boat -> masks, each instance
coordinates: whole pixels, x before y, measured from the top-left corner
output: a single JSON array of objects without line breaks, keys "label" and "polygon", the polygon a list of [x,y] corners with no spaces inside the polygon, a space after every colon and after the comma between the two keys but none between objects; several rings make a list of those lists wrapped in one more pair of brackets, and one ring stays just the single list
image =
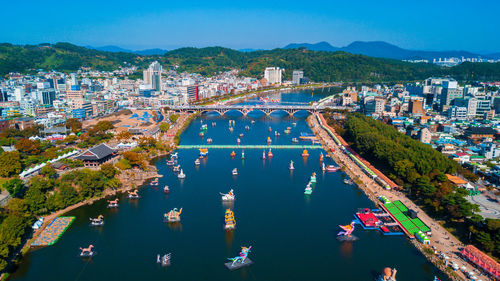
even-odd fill
[{"label": "boat", "polygon": [[305,196],[306,195],[308,195],[312,194],[313,191],[311,186],[311,182],[309,182],[306,187],[304,191]]},{"label": "boat", "polygon": [[238,136],[241,138],[245,135],[242,133]]},{"label": "boat", "polygon": [[309,155],[307,150],[303,150],[302,156],[304,157],[308,157]]},{"label": "boat", "polygon": [[232,151],[232,153],[230,155],[233,159],[236,155],[235,151]]},{"label": "boat", "polygon": [[272,154],[271,149],[270,147],[268,154],[268,158],[272,158],[273,156],[273,152]]},{"label": "boat", "polygon": [[251,124],[255,124],[255,121],[253,120],[251,120]]},{"label": "boat", "polygon": [[207,140],[207,144],[211,144],[213,142],[212,138],[208,138]]},{"label": "boat", "polygon": [[200,137],[204,137],[204,133],[202,132],[200,132],[199,135]]},{"label": "boat", "polygon": [[157,186],[159,184],[158,179],[159,178],[155,178],[155,179],[151,181],[150,185],[153,186]]},{"label": "boat", "polygon": [[203,148],[199,149],[200,154],[199,152],[200,157],[203,157],[208,155],[208,149],[204,148]]},{"label": "boat", "polygon": [[319,161],[322,162],[323,162],[323,158],[324,159],[322,152],[320,155]]},{"label": "boat", "polygon": [[242,152],[241,157],[241,159],[245,159],[245,155],[243,150]]},{"label": "boat", "polygon": [[171,159],[178,159],[179,157],[178,158],[178,153],[176,152],[171,155]]},{"label": "boat", "polygon": [[310,182],[312,183],[316,183],[316,173],[313,172],[312,176],[310,178]]},{"label": "boat", "polygon": [[234,201],[235,199],[235,197],[233,189],[231,189],[227,194],[221,193],[219,194],[222,195],[222,201]]},{"label": "boat", "polygon": [[169,254],[166,254],[161,257],[160,256],[158,253],[157,257],[157,263],[161,263],[162,266],[170,266],[171,264],[171,253],[167,253]]},{"label": "boat", "polygon": [[286,129],[285,131],[284,129],[284,133],[287,135],[290,134],[290,130]]},{"label": "boat", "polygon": [[179,174],[178,175],[179,180],[180,179],[184,179],[186,176],[183,172],[183,170],[181,169]]},{"label": "boat", "polygon": [[249,130],[250,128],[247,124],[245,127],[245,130]]},{"label": "boat", "polygon": [[269,132],[272,132],[272,128],[270,126],[268,129]]},{"label": "boat", "polygon": [[291,124],[294,126],[294,128],[297,124],[295,122]]},{"label": "boat", "polygon": [[40,217],[32,226],[33,229],[36,230],[40,228],[43,224],[44,218],[42,217]]},{"label": "boat", "polygon": [[292,138],[292,143],[297,143],[300,141],[296,138]]},{"label": "boat", "polygon": [[172,160],[168,160],[166,164],[168,165],[166,166],[172,166],[176,163]]},{"label": "boat", "polygon": [[168,186],[165,186],[163,190],[163,192],[167,194],[170,193],[170,190]]},{"label": "boat", "polygon": [[137,192],[138,192],[137,188],[136,190],[129,192],[128,193],[127,197],[130,199],[139,199],[140,197]]},{"label": "boat", "polygon": [[302,132],[299,137],[300,139],[305,140],[312,140],[316,139],[315,135],[310,133],[306,133]]},{"label": "boat", "polygon": [[344,179],[344,184],[352,185],[353,183],[354,182],[350,179]]},{"label": "boat", "polygon": [[93,245],[89,245],[87,248],[79,248],[81,251],[80,256],[83,257],[91,257],[95,255],[97,253],[93,251],[94,246]]},{"label": "boat", "polygon": [[194,163],[196,166],[200,165],[200,160],[197,158],[194,162]]},{"label": "boat", "polygon": [[212,127],[215,127],[216,126],[216,122],[212,122]]},{"label": "boat", "polygon": [[262,159],[265,160],[266,158],[266,154],[264,149],[262,156]]},{"label": "boat", "polygon": [[289,167],[289,170],[294,170],[295,169],[293,163],[295,163],[291,160]]},{"label": "boat", "polygon": [[276,130],[275,132],[275,136],[279,136],[279,134]]},{"label": "boat", "polygon": [[236,224],[234,216],[234,212],[229,209],[226,209],[225,214],[225,227],[223,227],[227,230],[231,230],[234,229]]},{"label": "boat", "polygon": [[229,127],[229,131],[232,133],[234,129],[232,128],[234,127]]},{"label": "boat", "polygon": [[207,124],[203,124],[201,128],[201,130],[207,130],[208,128],[207,129]]},{"label": "boat", "polygon": [[100,215],[96,218],[89,218],[90,222],[90,225],[93,226],[100,226],[104,225],[104,221],[103,217],[104,218],[102,214]]},{"label": "boat", "polygon": [[237,139],[237,144],[239,145],[241,142],[240,138]]},{"label": "boat", "polygon": [[107,207],[110,208],[117,208],[119,206],[118,201],[119,203],[119,199],[117,198],[114,200],[108,200],[108,204]]},{"label": "boat", "polygon": [[179,172],[180,170],[180,165],[176,165],[178,166],[174,166],[173,169],[174,172]]},{"label": "boat", "polygon": [[324,162],[322,162],[322,167],[321,167],[323,172],[327,171],[326,170],[326,168]]},{"label": "boat", "polygon": [[232,174],[233,176],[238,175],[237,167],[236,169],[235,167],[232,171]]},{"label": "boat", "polygon": [[180,222],[181,218],[180,219],[180,215],[182,212],[183,208],[180,208],[180,210],[177,210],[177,208],[175,208],[173,209],[167,213],[164,214],[164,220],[167,222]]},{"label": "boat", "polygon": [[267,138],[267,143],[268,145],[271,144],[272,141],[270,137]]},{"label": "boat", "polygon": [[332,165],[328,165],[326,168],[326,171],[329,172],[335,172],[341,169],[340,168],[340,167]]}]

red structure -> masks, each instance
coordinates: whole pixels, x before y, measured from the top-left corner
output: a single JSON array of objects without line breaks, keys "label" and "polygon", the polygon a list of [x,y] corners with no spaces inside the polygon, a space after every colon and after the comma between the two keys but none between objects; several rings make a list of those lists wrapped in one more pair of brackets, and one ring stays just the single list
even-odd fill
[{"label": "red structure", "polygon": [[468,259],[468,260],[481,268],[489,274],[496,280],[500,280],[500,264],[490,257],[472,245],[467,245],[461,252],[462,255]]}]

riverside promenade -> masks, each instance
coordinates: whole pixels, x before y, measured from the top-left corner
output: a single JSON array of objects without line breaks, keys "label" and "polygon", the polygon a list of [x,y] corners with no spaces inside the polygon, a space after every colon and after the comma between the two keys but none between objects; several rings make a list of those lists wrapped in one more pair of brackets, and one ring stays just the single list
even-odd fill
[{"label": "riverside promenade", "polygon": [[[437,222],[431,218],[419,207],[410,200],[402,193],[394,190],[387,190],[383,188],[373,179],[363,172],[361,168],[354,162],[321,126],[316,117],[317,115],[313,115],[308,117],[308,123],[323,145],[328,148],[328,152],[333,148],[335,152],[330,154],[333,159],[342,167],[348,176],[352,178],[375,204],[380,204],[378,197],[384,195],[392,201],[400,200],[409,208],[417,211],[419,217],[424,223],[430,227],[432,232],[430,247],[435,246],[437,253],[442,253],[449,257],[449,262],[454,261],[461,267],[465,265],[470,272],[473,268],[459,256],[460,248],[465,247],[459,240],[452,235]],[[458,280],[467,280],[463,272],[457,271],[450,275],[450,270],[447,270],[443,263],[435,255],[431,255],[424,251],[424,246],[415,239],[412,239],[413,244],[437,266],[444,271],[449,274],[451,278]],[[477,279],[490,280],[490,278],[476,271]],[[335,131],[330,127],[330,131]]]}]

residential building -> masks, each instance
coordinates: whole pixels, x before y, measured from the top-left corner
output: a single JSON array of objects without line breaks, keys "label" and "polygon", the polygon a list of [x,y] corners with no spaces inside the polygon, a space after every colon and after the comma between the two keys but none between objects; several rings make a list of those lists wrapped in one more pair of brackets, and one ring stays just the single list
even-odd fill
[{"label": "residential building", "polygon": [[301,83],[301,79],[305,78],[304,77],[304,74],[302,70],[294,70],[292,76],[292,83],[295,85],[300,85]]},{"label": "residential building", "polygon": [[282,82],[282,69],[278,67],[267,67],[265,70],[264,74],[264,78],[266,79],[269,84],[281,84]]},{"label": "residential building", "polygon": [[422,143],[428,144],[430,143],[432,139],[432,135],[428,128],[424,128],[420,130],[419,134],[419,138]]},{"label": "residential building", "polygon": [[467,118],[467,108],[465,107],[451,106],[448,110],[448,118],[451,120],[466,120]]}]

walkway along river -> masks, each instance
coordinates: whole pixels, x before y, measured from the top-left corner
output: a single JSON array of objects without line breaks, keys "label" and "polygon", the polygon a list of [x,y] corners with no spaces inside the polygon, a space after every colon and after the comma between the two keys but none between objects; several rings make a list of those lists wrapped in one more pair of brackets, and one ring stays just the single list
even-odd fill
[{"label": "walkway along river", "polygon": [[[139,192],[141,199],[133,201],[121,195],[119,209],[107,209],[105,199],[67,213],[77,218],[73,224],[56,244],[29,253],[12,279],[19,280],[261,280],[373,280],[385,266],[398,268],[398,280],[412,281],[432,280],[434,275],[447,280],[404,236],[382,236],[377,231],[357,229],[353,233],[361,239],[352,243],[340,243],[335,238],[341,224],[348,224],[358,208],[375,206],[358,188],[343,183],[344,174],[340,172],[322,174],[318,160],[322,149],[311,149],[307,159],[301,158],[301,149],[275,149],[273,159],[261,160],[262,150],[252,149],[245,152],[245,160],[240,159],[241,149],[235,149],[236,157],[230,158],[231,149],[212,149],[198,167],[193,164],[199,153],[195,148],[178,150],[180,164],[187,177],[180,181],[167,165],[165,157],[158,159],[156,165],[162,177],[158,187],[144,186]],[[196,119],[181,136],[181,145],[190,145],[206,143],[207,138],[213,138],[213,144],[234,144],[241,133],[241,144],[254,145],[265,144],[268,135],[274,144],[292,144],[291,139],[298,138],[301,132],[311,132],[303,116],[298,118],[274,115],[270,117],[258,116],[245,117],[208,115]],[[241,246],[251,246],[250,258],[255,262],[252,266],[230,273],[224,266],[227,258],[237,256]],[[170,225],[163,222],[163,214],[171,209],[183,207],[180,224]],[[232,232],[223,231],[225,208],[231,208],[235,213],[236,229]],[[94,244],[97,255],[89,260],[78,258],[78,247],[84,247]],[[303,191],[313,171],[317,173],[318,181],[311,196],[305,198]],[[219,192],[227,193],[232,187],[237,198],[232,206],[222,204]],[[172,252],[172,266],[162,267],[156,263],[156,255]],[[282,98],[310,100],[311,92],[283,94]],[[104,214],[105,224],[100,227],[89,227],[89,218]],[[199,137],[201,124],[209,125],[204,138]],[[235,120],[234,132],[230,133],[228,127],[229,119]],[[295,162],[295,169],[292,173],[287,167],[291,159]],[[161,191],[166,184],[172,192],[167,196]],[[239,169],[237,177],[230,174],[233,168]],[[290,135],[283,134],[287,127],[292,127]],[[281,132],[279,137],[274,137],[274,131]]]}]

